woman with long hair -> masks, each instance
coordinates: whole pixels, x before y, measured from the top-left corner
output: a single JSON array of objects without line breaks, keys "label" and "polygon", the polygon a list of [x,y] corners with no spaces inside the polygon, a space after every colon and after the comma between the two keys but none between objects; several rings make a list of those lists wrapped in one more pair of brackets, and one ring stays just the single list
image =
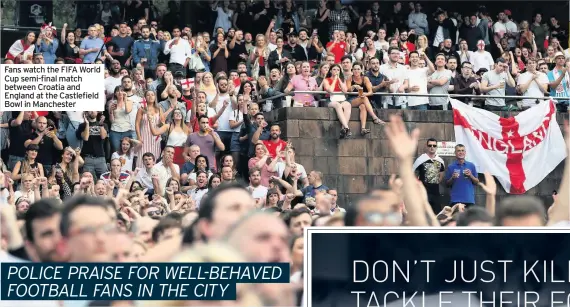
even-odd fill
[{"label": "woman with long hair", "polygon": [[254,149],[254,157],[250,158],[248,162],[248,169],[251,169],[255,167],[259,168],[261,171],[261,185],[265,186],[269,186],[269,179],[273,176],[277,176],[277,169],[276,165],[280,158],[271,159],[268,151],[264,144],[260,143],[256,143]]},{"label": "woman with long hair", "polygon": [[122,163],[121,171],[133,171],[134,169],[133,163],[135,156],[135,151],[143,144],[138,140],[132,139],[128,137],[123,137],[120,142],[120,148],[112,154],[111,159],[117,159]]},{"label": "woman with long hair", "polygon": [[79,171],[79,167],[83,165],[84,162],[82,156],[81,158],[79,149],[74,149],[70,147],[66,147],[63,152],[62,157],[60,162],[54,166],[54,171],[52,171],[52,178],[60,187],[60,196],[62,200],[73,195],[73,183],[79,182],[80,178]]},{"label": "woman with long hair", "polygon": [[250,60],[252,64],[252,77],[255,78],[262,75],[268,75],[269,66],[267,63],[270,53],[270,51],[266,43],[265,35],[259,33],[256,37],[256,44],[250,56]]},{"label": "woman with long hair", "polygon": [[217,94],[217,90],[216,83],[215,84],[213,73],[209,72],[205,72],[202,77],[202,81],[198,87],[198,91],[206,93],[206,97],[207,103],[209,103],[213,101]]},{"label": "woman with long hair", "polygon": [[358,29],[360,32],[361,37],[363,37],[367,35],[368,31],[376,31],[376,27],[374,19],[372,14],[372,10],[371,9],[367,9],[364,15],[360,16],[358,24]]},{"label": "woman with long hair", "polygon": [[221,176],[218,174],[214,174],[209,178],[208,185],[208,190],[211,191],[216,188],[221,184]]},{"label": "woman with long hair", "polygon": [[80,64],[82,61],[79,54],[79,47],[78,43],[79,43],[76,39],[75,33],[71,31],[67,33],[67,24],[64,24],[61,31],[61,43],[63,44],[60,49],[60,56],[64,58],[66,64]]},{"label": "woman with long hair", "polygon": [[109,119],[111,123],[109,137],[111,145],[113,151],[118,151],[120,146],[120,140],[125,137],[130,137],[133,133],[129,115],[131,113],[133,106],[133,102],[127,98],[127,94],[120,85],[115,88],[113,99],[109,103]]},{"label": "woman with long hair", "polygon": [[297,71],[294,63],[288,63],[285,67],[285,69],[281,78],[277,83],[275,86],[275,90],[279,92],[284,92],[286,88],[289,84],[291,80],[297,73]]},{"label": "woman with long hair", "polygon": [[25,155],[24,160],[16,162],[12,174],[12,179],[16,182],[21,179],[23,174],[32,174],[36,177],[44,177],[44,172],[43,165],[35,160],[38,154],[39,146],[35,144],[31,144],[27,146]]},{"label": "woman with long hair", "polygon": [[232,24],[234,28],[242,30],[244,33],[251,31],[252,22],[253,18],[252,13],[249,9],[245,1],[240,1],[237,8],[232,17]]},{"label": "woman with long hair", "polygon": [[299,19],[293,0],[285,0],[281,8],[278,12],[277,16],[276,27],[284,29],[285,33],[289,33],[293,31],[299,31]]},{"label": "woman with long hair", "polygon": [[233,174],[233,178],[237,178],[236,177],[238,173],[237,168],[238,163],[236,163],[236,161],[240,161],[235,159],[234,155],[230,154],[226,154],[221,157],[219,166],[220,165],[221,165],[220,170],[221,171],[223,167],[230,167],[232,170]]},{"label": "woman with long hair", "polygon": [[369,78],[363,75],[363,64],[359,62],[353,63],[352,71],[353,75],[346,80],[346,84],[349,92],[357,91],[360,95],[349,97],[349,101],[353,107],[360,107],[361,136],[370,133],[370,129],[366,129],[367,113],[372,117],[375,124],[384,124],[384,122],[378,118],[373,109],[368,98],[373,94],[372,87]]},{"label": "woman with long hair", "polygon": [[323,64],[322,62],[318,68],[317,73],[317,74],[315,78],[320,89],[322,89],[323,85],[323,81],[328,77],[331,66],[327,62],[323,62]]},{"label": "woman with long hair", "polygon": [[188,177],[188,182],[190,186],[194,186],[196,184],[197,172],[200,171],[204,171],[207,175],[209,180],[209,178],[214,174],[211,170],[208,158],[204,155],[198,155],[195,160],[195,163],[194,168]]},{"label": "woman with long hair", "polygon": [[212,55],[210,70],[212,74],[216,74],[219,72],[226,72],[227,74],[228,68],[228,64],[229,52],[225,37],[223,33],[216,34],[216,39],[215,43],[210,46],[210,51]]},{"label": "woman with long hair", "polygon": [[15,64],[20,64],[27,60],[32,60],[35,49],[36,34],[32,31],[28,31],[23,39],[18,40],[13,43],[9,49],[9,50],[5,57],[7,59],[13,60]]},{"label": "woman with long hair", "polygon": [[[147,90],[142,104],[137,113],[135,124],[137,139],[142,142],[142,144],[136,154],[137,156],[142,157],[144,153],[148,152],[152,153],[155,157],[159,157],[161,153],[161,137],[153,135],[149,125],[153,125],[155,129],[158,129],[158,125],[161,121],[162,111],[158,105],[156,99],[155,91]],[[143,168],[143,158],[137,160],[136,166]]]},{"label": "woman with long hair", "polygon": [[315,34],[311,36],[309,45],[307,47],[307,53],[308,59],[312,65],[313,68],[316,65],[321,62],[323,55],[324,47],[319,39],[318,35]]},{"label": "woman with long hair", "polygon": [[[296,91],[315,91],[318,87],[317,82],[315,78],[311,76],[311,70],[309,62],[303,62],[301,65],[301,74],[294,76],[290,81],[285,91],[287,93],[293,90]],[[293,98],[295,103],[307,107],[316,106],[316,102],[314,94],[302,93],[298,94],[296,93]]]},{"label": "woman with long hair", "polygon": [[181,167],[182,167],[185,162],[183,154],[186,142],[190,133],[188,126],[184,123],[182,110],[177,108],[173,112],[173,121],[168,124],[161,123],[158,129],[153,125],[149,123],[149,127],[151,132],[154,136],[160,136],[166,133],[167,137],[166,145],[171,146],[175,149],[174,155],[173,162]]},{"label": "woman with long hair", "polygon": [[140,68],[133,68],[131,72],[131,77],[133,89],[133,91],[135,95],[140,97],[144,96],[144,94],[147,88],[147,85],[144,74],[144,69]]},{"label": "woman with long hair", "polygon": [[374,42],[371,38],[366,38],[365,41],[365,47],[358,50],[356,57],[357,61],[363,61],[364,66],[367,67],[369,63],[372,58],[376,58],[377,59],[382,63],[384,59],[384,54],[382,50],[380,50],[376,49]]},{"label": "woman with long hair", "polygon": [[[346,83],[342,82],[341,72],[341,68],[338,64],[334,64],[331,68],[328,77],[323,82],[323,86],[324,90],[330,93],[330,101],[328,105],[331,108],[335,109],[337,116],[342,127],[340,136],[343,138],[352,136],[348,123],[351,113],[352,105],[348,102],[344,93],[348,92]],[[343,94],[339,94],[341,91]]]},{"label": "woman with long hair", "polygon": [[287,64],[293,63],[294,59],[292,55],[289,51],[284,48],[284,41],[282,37],[278,37],[276,40],[276,49],[272,51],[269,55],[268,60],[268,64],[270,69],[276,68],[280,70],[280,71],[284,69]]},{"label": "woman with long hair", "polygon": [[243,101],[246,103],[254,102],[257,100],[253,93],[254,87],[253,83],[251,81],[247,80],[248,81],[243,82],[238,91],[238,96],[241,95],[243,96]]},{"label": "woman with long hair", "polygon": [[36,42],[36,52],[43,54],[45,64],[54,64],[57,57],[56,54],[59,46],[59,42],[55,35],[55,27],[51,27],[51,22],[49,25],[45,25],[41,27],[41,31],[39,37],[39,38]]}]

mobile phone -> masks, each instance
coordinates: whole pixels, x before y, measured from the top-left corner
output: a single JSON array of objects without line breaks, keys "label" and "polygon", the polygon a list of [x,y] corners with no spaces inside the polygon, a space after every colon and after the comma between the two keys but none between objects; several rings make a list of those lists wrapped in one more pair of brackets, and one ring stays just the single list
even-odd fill
[{"label": "mobile phone", "polygon": [[312,36],[317,36],[318,34],[318,30],[316,29],[315,28],[312,32]]}]

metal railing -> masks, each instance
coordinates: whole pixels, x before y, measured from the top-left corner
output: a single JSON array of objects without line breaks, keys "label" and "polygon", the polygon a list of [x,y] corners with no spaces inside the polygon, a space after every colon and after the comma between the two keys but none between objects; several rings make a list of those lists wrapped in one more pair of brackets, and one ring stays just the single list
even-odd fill
[{"label": "metal railing", "polygon": [[[520,100],[524,99],[543,100],[551,99],[558,100],[570,100],[570,97],[545,97],[523,96],[518,96],[506,95],[502,96],[496,95],[486,95],[464,94],[435,94],[401,93],[376,92],[371,95],[378,96],[392,96],[397,97],[401,96],[422,97],[438,97],[461,98],[475,98],[484,99],[488,98],[501,99],[513,99]],[[277,96],[294,95],[295,93],[306,94],[333,94],[356,95],[360,94],[357,92],[346,92],[348,93],[336,92],[330,93],[326,91],[295,91],[288,94],[283,94],[275,96],[276,99]]]}]

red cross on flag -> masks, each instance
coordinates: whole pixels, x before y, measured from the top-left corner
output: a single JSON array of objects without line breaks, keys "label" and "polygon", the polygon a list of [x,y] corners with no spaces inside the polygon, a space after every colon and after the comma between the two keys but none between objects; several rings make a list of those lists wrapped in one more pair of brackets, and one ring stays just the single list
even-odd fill
[{"label": "red cross on flag", "polygon": [[503,118],[491,112],[472,107],[454,99],[450,99],[453,110],[455,138],[457,143],[465,145],[467,153],[467,160],[474,163],[480,172],[488,171],[495,176],[507,192],[513,194],[523,194],[538,184],[566,158],[565,142],[556,119],[556,108],[554,102],[546,100],[537,105],[510,118]]},{"label": "red cross on flag", "polygon": [[193,78],[189,78],[181,81],[180,84],[183,90],[184,89],[189,89],[193,87],[194,87],[195,79]]}]

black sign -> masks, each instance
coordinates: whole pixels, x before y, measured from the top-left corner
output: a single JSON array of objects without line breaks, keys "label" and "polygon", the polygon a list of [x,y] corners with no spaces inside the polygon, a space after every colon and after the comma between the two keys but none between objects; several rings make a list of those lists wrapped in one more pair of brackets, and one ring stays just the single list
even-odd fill
[{"label": "black sign", "polygon": [[40,0],[32,1],[26,0],[18,1],[19,9],[19,26],[30,27],[41,27],[44,23],[48,23],[53,21],[53,1],[49,0]]}]

